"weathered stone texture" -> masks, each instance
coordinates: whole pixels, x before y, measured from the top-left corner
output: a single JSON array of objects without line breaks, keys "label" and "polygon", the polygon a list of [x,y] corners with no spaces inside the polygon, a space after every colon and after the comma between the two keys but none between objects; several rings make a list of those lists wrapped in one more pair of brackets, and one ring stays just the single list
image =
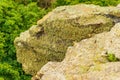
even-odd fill
[{"label": "weathered stone texture", "polygon": [[80,5],[66,6],[59,7],[50,12],[42,19],[37,22],[37,25],[32,26],[30,29],[20,34],[20,36],[16,38],[14,42],[16,47],[17,53],[17,60],[21,63],[22,63],[23,68],[26,73],[32,74],[34,75],[43,65],[49,61],[61,61],[63,60],[68,46],[72,46],[73,44],[73,42],[77,42],[83,39],[91,37],[96,34],[99,33],[106,31],[108,31],[112,28],[114,24],[119,22],[120,21],[119,16],[120,18],[120,9],[116,7],[102,7],[94,5],[78,4]]},{"label": "weathered stone texture", "polygon": [[[34,78],[38,77],[38,80],[119,80],[120,78],[120,59],[120,23],[117,23],[111,30],[110,32],[104,32],[96,35],[91,38],[87,39],[85,39],[77,43],[74,43],[74,46],[69,47],[67,51],[65,59],[61,62],[49,62],[41,68],[41,69],[37,74],[36,76],[32,78],[32,80],[36,80]],[[110,62],[107,57],[108,57],[109,54],[114,54],[116,58],[118,58],[119,60],[115,62]],[[40,78],[39,75],[42,74],[42,75]]]}]

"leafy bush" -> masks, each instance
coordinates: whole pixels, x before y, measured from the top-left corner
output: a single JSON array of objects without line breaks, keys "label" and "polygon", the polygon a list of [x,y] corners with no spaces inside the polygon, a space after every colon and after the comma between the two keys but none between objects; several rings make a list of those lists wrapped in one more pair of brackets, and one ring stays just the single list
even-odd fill
[{"label": "leafy bush", "polygon": [[13,69],[11,65],[7,64],[3,63],[5,64],[0,64],[0,77],[4,80],[20,80],[19,72]]},{"label": "leafy bush", "polygon": [[118,0],[56,0],[55,4],[54,2],[53,5],[53,6],[57,7],[55,6],[67,5],[71,5],[81,3],[94,4],[104,6],[110,6],[111,5],[116,6],[119,2],[120,4],[120,1]]},{"label": "leafy bush", "polygon": [[48,11],[38,7],[37,6],[35,2],[30,3],[26,6],[22,4],[19,4],[19,5],[12,0],[9,0],[9,3],[8,0],[0,0],[0,63],[1,61],[0,66],[0,79],[7,80],[30,80],[31,76],[30,75],[26,75],[23,71],[21,67],[21,64],[17,62],[16,58],[16,54],[13,42],[14,42],[15,37],[19,35],[20,33],[21,32],[29,28],[31,25],[36,24],[36,21],[44,16],[47,12]]}]

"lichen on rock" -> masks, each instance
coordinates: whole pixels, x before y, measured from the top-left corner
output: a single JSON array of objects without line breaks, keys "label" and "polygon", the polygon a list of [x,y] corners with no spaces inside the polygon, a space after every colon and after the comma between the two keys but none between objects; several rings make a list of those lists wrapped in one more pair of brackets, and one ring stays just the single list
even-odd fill
[{"label": "lichen on rock", "polygon": [[[111,56],[111,53],[115,55],[119,60],[120,58],[120,36],[118,36],[120,33],[119,34],[120,28],[120,23],[117,23],[109,32],[105,32],[97,34],[94,36],[90,38],[81,40],[80,42],[74,43],[74,46],[68,47],[67,51],[66,56],[62,62],[49,62],[41,68],[40,72],[39,70],[36,76],[40,75],[38,74],[43,74],[41,78],[39,79],[37,80],[119,80],[120,78],[120,61],[114,61],[113,59],[113,62],[109,61],[109,60],[107,57],[109,53]],[[33,76],[32,80],[36,80],[34,78]]]},{"label": "lichen on rock", "polygon": [[47,15],[37,22],[37,25],[32,26],[30,29],[20,34],[21,35],[14,40],[16,41],[14,41],[17,53],[17,59],[22,65],[25,72],[33,75],[45,64],[49,61],[61,61],[64,59],[66,50],[68,46],[72,46],[73,44],[73,42],[77,42],[87,38],[89,38],[95,35],[95,34],[105,32],[110,30],[114,25],[114,24],[119,22],[120,21],[119,17],[120,9],[116,7],[102,7],[94,5],[78,4],[79,5],[68,6],[64,6],[58,7],[52,11],[47,14]]}]

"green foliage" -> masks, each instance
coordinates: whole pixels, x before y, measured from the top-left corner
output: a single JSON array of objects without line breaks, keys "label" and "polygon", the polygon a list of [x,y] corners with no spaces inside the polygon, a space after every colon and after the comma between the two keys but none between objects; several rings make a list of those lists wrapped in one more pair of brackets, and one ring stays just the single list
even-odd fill
[{"label": "green foliage", "polygon": [[0,77],[0,80],[4,80],[4,78]]},{"label": "green foliage", "polygon": [[16,3],[21,4],[27,5],[28,4],[32,2],[32,0],[14,0]]},{"label": "green foliage", "polygon": [[0,0],[0,63],[1,61],[0,66],[0,79],[7,80],[30,80],[31,76],[24,73],[22,69],[21,64],[17,62],[16,58],[16,54],[14,46],[14,41],[15,37],[17,37],[20,33],[21,32],[29,28],[31,25],[36,24],[37,20],[41,18],[47,13],[47,10],[45,10],[41,8],[37,7],[37,6],[35,2],[30,3],[27,5],[26,6],[22,4],[18,4],[13,1],[14,0],[9,0],[9,3],[8,0]]},{"label": "green foliage", "polygon": [[119,59],[113,54],[112,53],[108,53],[107,56],[108,61],[113,62],[119,61]]},{"label": "green foliage", "polygon": [[56,1],[54,4],[53,2],[53,6],[57,7],[55,6],[67,5],[71,5],[81,3],[94,4],[104,6],[110,6],[111,5],[116,6],[119,2],[120,4],[120,0],[56,0]]},{"label": "green foliage", "polygon": [[6,80],[20,80],[19,72],[13,69],[11,65],[7,64],[3,63],[5,64],[0,64],[0,75],[1,79]]},{"label": "green foliage", "polygon": [[0,62],[1,60],[5,55],[4,54],[4,50],[3,49],[5,41],[3,36],[5,35],[1,32],[0,33]]}]

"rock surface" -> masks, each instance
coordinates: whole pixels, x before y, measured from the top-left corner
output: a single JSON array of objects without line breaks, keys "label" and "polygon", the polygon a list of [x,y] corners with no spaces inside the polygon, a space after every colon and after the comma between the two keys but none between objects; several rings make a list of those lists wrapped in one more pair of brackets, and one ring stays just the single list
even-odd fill
[{"label": "rock surface", "polygon": [[80,5],[69,6],[65,6],[59,7],[55,9],[51,12],[49,13],[42,19],[37,22],[37,25],[32,26],[30,29],[20,34],[20,37],[17,37],[14,41],[17,53],[17,59],[22,65],[25,72],[33,75],[46,63],[49,61],[61,61],[63,60],[68,46],[72,46],[73,44],[73,42],[77,42],[83,39],[88,38],[94,35],[95,34],[100,33],[105,31],[109,31],[114,24],[120,22],[120,11],[119,7],[102,7],[94,5],[78,4]]},{"label": "rock surface", "polygon": [[[49,62],[41,68],[41,69],[37,74],[36,76],[31,79],[34,80],[120,80],[120,60],[120,23],[117,23],[111,30],[110,32],[105,32],[98,34],[97,34],[91,38],[87,39],[85,39],[77,43],[74,43],[74,46],[68,47],[65,59],[61,62]],[[118,58],[119,60],[114,62],[110,62],[108,58],[109,53],[110,54],[114,54],[116,58]]]}]

